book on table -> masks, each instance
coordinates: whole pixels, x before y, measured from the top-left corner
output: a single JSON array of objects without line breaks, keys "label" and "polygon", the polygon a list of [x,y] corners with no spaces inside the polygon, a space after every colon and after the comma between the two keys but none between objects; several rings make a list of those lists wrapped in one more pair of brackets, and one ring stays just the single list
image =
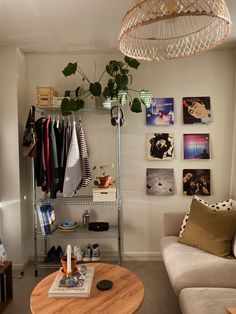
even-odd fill
[{"label": "book on table", "polygon": [[[53,283],[48,292],[48,296],[49,298],[54,297],[56,298],[61,297],[63,298],[68,297],[72,297],[77,298],[77,297],[81,298],[85,298],[90,296],[91,289],[95,268],[93,267],[87,267],[87,272],[83,281],[79,280],[79,284],[75,286],[71,287],[68,287],[60,286],[60,281],[63,277],[62,269],[59,270],[53,282]],[[76,277],[80,274],[78,273],[74,275]]]}]

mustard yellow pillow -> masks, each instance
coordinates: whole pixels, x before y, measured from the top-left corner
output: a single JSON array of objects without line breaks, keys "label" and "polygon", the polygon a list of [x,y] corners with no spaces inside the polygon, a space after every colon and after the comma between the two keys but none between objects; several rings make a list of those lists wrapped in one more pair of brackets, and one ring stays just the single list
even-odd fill
[{"label": "mustard yellow pillow", "polygon": [[236,211],[212,211],[212,209],[199,202],[195,199],[193,199],[190,208],[190,212],[189,219],[181,238],[177,241],[180,243],[189,245],[219,256],[224,257],[230,256],[231,250],[232,241],[236,230]]}]

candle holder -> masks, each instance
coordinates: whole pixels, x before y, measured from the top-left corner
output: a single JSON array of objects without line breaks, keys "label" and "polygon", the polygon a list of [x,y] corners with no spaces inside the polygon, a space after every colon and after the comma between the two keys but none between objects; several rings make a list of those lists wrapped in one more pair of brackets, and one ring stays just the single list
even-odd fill
[{"label": "candle holder", "polygon": [[69,273],[67,273],[65,277],[63,277],[60,281],[60,286],[67,287],[73,287],[77,285],[78,283],[78,278],[74,276],[73,277],[71,272]]},{"label": "candle holder", "polygon": [[77,257],[72,255],[71,258],[71,269],[72,269],[71,273],[68,273],[67,270],[67,256],[63,256],[61,259],[62,268],[62,272],[65,277],[70,277],[74,275],[77,271],[77,267],[76,265],[77,261]]}]

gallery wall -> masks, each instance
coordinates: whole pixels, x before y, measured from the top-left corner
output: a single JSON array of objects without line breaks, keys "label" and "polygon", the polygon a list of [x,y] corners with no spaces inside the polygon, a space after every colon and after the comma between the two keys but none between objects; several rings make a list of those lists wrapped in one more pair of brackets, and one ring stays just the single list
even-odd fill
[{"label": "gallery wall", "polygon": [[[194,57],[157,63],[147,62],[142,62],[138,71],[133,70],[133,88],[138,89],[144,88],[150,90],[154,97],[173,97],[175,105],[175,125],[163,126],[146,126],[145,113],[132,113],[125,105],[125,122],[122,128],[121,175],[121,182],[123,202],[122,217],[122,249],[125,259],[156,259],[160,257],[160,239],[163,233],[162,216],[164,211],[180,211],[187,210],[191,202],[192,196],[183,196],[182,185],[182,170],[190,168],[205,169],[211,169],[211,195],[203,197],[207,202],[215,202],[229,198],[232,155],[234,108],[234,89],[235,59],[233,51],[215,51]],[[112,59],[122,59],[122,54],[78,55],[47,55],[27,54],[26,59],[27,99],[26,106],[29,110],[31,104],[35,104],[35,94],[36,86],[54,86],[61,96],[66,89],[74,89],[80,82],[77,75],[66,79],[61,72],[68,62],[74,62],[79,60],[81,66],[89,77],[94,78],[94,66],[96,61],[96,74],[98,78],[107,62]],[[93,115],[89,117],[85,113],[81,116],[85,126],[87,138],[90,148],[91,164],[114,161],[115,155],[114,129],[110,124],[110,114],[103,116]],[[212,122],[207,125],[184,125],[182,114],[182,97],[193,97],[196,96],[211,96],[211,104]],[[147,133],[160,133],[174,133],[175,159],[168,161],[147,161],[145,151],[145,139]],[[175,191],[173,196],[154,196],[146,195],[146,168],[174,168]],[[183,143],[182,138],[184,133],[210,133],[211,160],[183,160]],[[93,106],[90,99],[88,106]],[[73,216],[76,214],[73,208]]]}]

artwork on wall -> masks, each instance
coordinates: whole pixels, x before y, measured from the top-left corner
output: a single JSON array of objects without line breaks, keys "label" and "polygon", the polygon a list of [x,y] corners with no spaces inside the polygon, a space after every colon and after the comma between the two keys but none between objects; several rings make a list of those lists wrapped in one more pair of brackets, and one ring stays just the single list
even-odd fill
[{"label": "artwork on wall", "polygon": [[211,120],[210,99],[210,97],[184,97],[183,100],[183,118],[184,124],[190,124],[199,123],[208,124]]},{"label": "artwork on wall", "polygon": [[147,159],[150,160],[171,160],[173,159],[174,151],[174,138],[173,133],[150,133],[146,135],[146,151]]},{"label": "artwork on wall", "polygon": [[170,125],[174,124],[174,99],[172,98],[152,98],[152,100],[151,105],[147,108],[146,109],[146,124],[149,125]]},{"label": "artwork on wall", "polygon": [[210,159],[209,148],[209,134],[184,134],[183,136],[184,150],[184,159]]},{"label": "artwork on wall", "polygon": [[186,195],[210,195],[210,170],[208,169],[184,169],[183,172],[183,193]]},{"label": "artwork on wall", "polygon": [[174,170],[172,169],[149,168],[148,168],[146,170],[146,178],[147,183],[146,190],[147,195],[162,196],[173,195],[174,193]]}]

